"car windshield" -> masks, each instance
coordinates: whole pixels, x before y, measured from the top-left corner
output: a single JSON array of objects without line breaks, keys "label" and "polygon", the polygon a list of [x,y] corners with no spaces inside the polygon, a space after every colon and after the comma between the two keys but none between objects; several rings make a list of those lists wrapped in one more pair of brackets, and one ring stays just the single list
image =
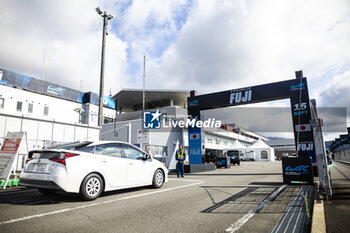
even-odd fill
[{"label": "car windshield", "polygon": [[72,150],[76,150],[87,146],[91,144],[93,142],[89,141],[85,141],[83,142],[77,142],[62,144],[54,146],[48,147],[45,149],[61,149]]},{"label": "car windshield", "polygon": [[239,156],[239,152],[235,150],[233,151],[228,151],[227,154],[229,156]]}]

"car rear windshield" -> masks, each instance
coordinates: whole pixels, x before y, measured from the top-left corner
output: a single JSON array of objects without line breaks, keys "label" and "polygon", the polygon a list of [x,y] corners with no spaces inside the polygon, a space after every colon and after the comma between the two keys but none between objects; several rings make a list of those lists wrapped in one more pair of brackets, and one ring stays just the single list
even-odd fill
[{"label": "car rear windshield", "polygon": [[72,150],[76,150],[87,146],[93,142],[89,141],[85,141],[83,142],[76,142],[64,144],[57,145],[55,146],[49,147],[46,149],[61,149]]},{"label": "car rear windshield", "polygon": [[29,158],[36,159],[60,159],[65,155],[61,155],[63,154],[59,152],[43,151],[31,151],[28,156]]}]

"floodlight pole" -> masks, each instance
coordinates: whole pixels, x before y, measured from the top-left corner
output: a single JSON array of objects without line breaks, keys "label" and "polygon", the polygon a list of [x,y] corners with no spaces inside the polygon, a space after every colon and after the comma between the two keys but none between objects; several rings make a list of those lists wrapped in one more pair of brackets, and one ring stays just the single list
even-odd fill
[{"label": "floodlight pole", "polygon": [[103,105],[104,87],[104,75],[105,47],[106,38],[107,32],[108,20],[112,19],[113,17],[112,15],[108,15],[105,10],[103,13],[99,8],[96,8],[97,13],[103,17],[103,28],[102,43],[101,62],[100,81],[99,100],[98,122],[98,126],[102,126],[103,112]]}]

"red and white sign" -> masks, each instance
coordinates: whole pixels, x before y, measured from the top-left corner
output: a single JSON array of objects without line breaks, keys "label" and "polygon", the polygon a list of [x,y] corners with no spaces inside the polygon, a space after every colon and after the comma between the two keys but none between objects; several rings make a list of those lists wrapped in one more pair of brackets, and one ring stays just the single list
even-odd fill
[{"label": "red and white sign", "polygon": [[0,152],[2,154],[17,154],[17,152],[19,148],[22,138],[22,137],[20,138],[5,138],[2,146]]},{"label": "red and white sign", "polygon": [[299,124],[301,125],[296,125],[295,128],[296,128],[296,132],[304,132],[311,131],[311,127],[310,124]]},{"label": "red and white sign", "polygon": [[142,132],[142,130],[138,130],[137,133],[137,142],[140,143],[149,143],[149,134],[146,132]]},{"label": "red and white sign", "polygon": [[200,139],[200,134],[198,133],[192,133],[194,134],[190,134],[190,139],[193,140]]},{"label": "red and white sign", "polygon": [[[22,132],[8,132],[3,142],[3,144],[0,150],[0,178],[6,178],[6,184],[8,180],[11,172],[13,168],[15,158],[18,156],[18,153],[24,133]],[[4,184],[4,188],[6,187]]]}]

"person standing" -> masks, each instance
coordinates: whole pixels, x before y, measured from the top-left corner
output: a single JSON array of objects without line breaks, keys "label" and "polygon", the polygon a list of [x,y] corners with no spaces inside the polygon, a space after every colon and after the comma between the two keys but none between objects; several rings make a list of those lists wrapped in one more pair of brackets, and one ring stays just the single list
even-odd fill
[{"label": "person standing", "polygon": [[184,162],[186,158],[186,154],[183,148],[183,145],[181,144],[180,143],[179,148],[176,152],[176,160],[177,162],[176,167],[177,173],[177,177],[184,177]]}]

